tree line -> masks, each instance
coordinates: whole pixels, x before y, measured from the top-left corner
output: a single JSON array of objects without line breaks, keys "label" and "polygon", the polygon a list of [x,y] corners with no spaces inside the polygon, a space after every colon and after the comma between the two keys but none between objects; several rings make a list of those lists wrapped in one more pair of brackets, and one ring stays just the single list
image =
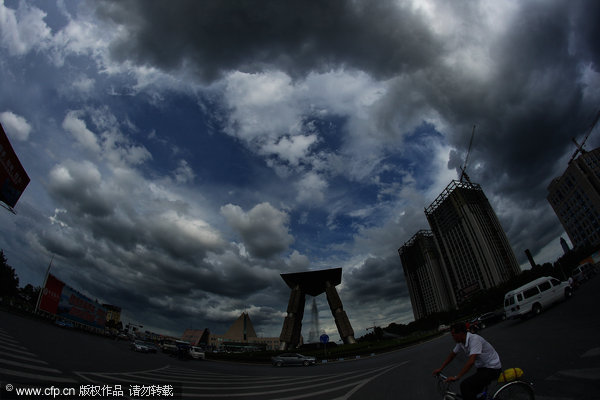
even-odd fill
[{"label": "tree line", "polygon": [[35,310],[37,301],[41,288],[28,284],[23,287],[19,287],[19,278],[14,268],[8,264],[7,259],[3,251],[0,248],[0,304],[6,306],[20,309],[31,312]]}]

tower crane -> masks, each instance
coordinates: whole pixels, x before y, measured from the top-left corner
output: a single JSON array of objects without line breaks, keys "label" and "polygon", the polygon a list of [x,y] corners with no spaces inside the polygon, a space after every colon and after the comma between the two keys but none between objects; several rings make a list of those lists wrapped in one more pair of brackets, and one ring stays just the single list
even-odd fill
[{"label": "tower crane", "polygon": [[569,164],[574,160],[576,156],[580,153],[584,154],[586,151],[583,147],[589,136],[594,129],[600,119],[600,111],[599,109],[597,113],[594,118],[594,119],[585,136],[583,140],[580,145],[573,137],[572,140],[576,145],[576,149],[575,151],[571,157]]},{"label": "tower crane", "polygon": [[462,182],[466,180],[468,183],[471,183],[470,179],[466,171],[467,166],[472,146],[476,125],[473,125],[472,135],[471,136],[468,149],[467,155],[466,155],[464,164],[461,168],[460,182]]}]

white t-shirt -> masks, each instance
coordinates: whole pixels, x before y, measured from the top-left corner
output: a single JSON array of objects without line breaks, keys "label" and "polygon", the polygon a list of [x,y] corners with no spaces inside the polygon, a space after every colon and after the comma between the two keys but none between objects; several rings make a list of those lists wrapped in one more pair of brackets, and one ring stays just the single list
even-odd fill
[{"label": "white t-shirt", "polygon": [[465,344],[457,343],[453,351],[456,354],[462,350],[469,356],[475,354],[479,355],[477,356],[474,364],[476,368],[484,368],[501,369],[501,364],[500,359],[498,354],[492,346],[481,336],[467,332]]}]

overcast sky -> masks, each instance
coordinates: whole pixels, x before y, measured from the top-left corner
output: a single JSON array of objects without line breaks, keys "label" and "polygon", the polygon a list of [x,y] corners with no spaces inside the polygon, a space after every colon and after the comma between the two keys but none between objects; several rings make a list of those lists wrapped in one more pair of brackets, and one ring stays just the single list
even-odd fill
[{"label": "overcast sky", "polygon": [[[468,169],[472,181],[480,183],[503,225],[520,265],[529,266],[523,251],[529,247],[537,263],[552,262],[562,253],[558,238],[567,237],[546,199],[548,183],[563,172],[575,147],[570,138],[582,139],[600,104],[600,1],[384,1],[256,1],[0,1],[0,120],[31,180],[15,209],[16,216],[0,208],[0,247],[24,284],[41,285],[50,259],[54,256],[52,272],[66,283],[100,301],[122,306],[125,322],[136,322],[159,332],[177,334],[190,327],[223,333],[243,311],[248,311],[259,336],[279,336],[290,292],[279,274],[338,267],[344,270],[338,291],[358,338],[368,326],[411,322],[413,315],[397,250],[420,229],[428,229],[424,211],[449,184],[464,161],[473,125],[477,126]],[[320,325],[335,341],[339,338],[324,296],[318,297]],[[587,140],[587,149],[600,146],[600,133],[596,131]],[[310,310],[307,306],[303,336],[308,337]]]}]

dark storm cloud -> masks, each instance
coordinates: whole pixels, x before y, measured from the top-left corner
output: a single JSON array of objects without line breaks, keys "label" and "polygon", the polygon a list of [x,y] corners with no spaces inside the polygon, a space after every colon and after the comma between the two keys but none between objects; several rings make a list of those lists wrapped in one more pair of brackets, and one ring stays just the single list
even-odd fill
[{"label": "dark storm cloud", "polygon": [[[494,36],[486,30],[478,3],[453,3],[447,7],[448,17],[459,16],[469,28],[459,38],[433,34],[434,29],[422,14],[405,4],[389,1],[330,2],[280,1],[189,1],[173,3],[134,0],[123,2],[104,1],[98,8],[98,14],[126,28],[121,37],[112,43],[112,55],[120,60],[155,66],[168,71],[181,69],[191,71],[208,80],[216,79],[224,72],[233,70],[256,71],[279,69],[293,76],[304,76],[310,72],[341,68],[356,68],[379,78],[404,77],[395,83],[386,99],[390,105],[379,116],[378,126],[397,131],[394,122],[398,118],[420,121],[430,109],[441,115],[450,128],[447,134],[451,146],[465,150],[473,123],[478,125],[471,163],[483,162],[485,169],[474,175],[482,181],[493,181],[499,190],[518,191],[524,188],[534,188],[537,196],[543,195],[548,179],[547,173],[570,145],[571,137],[581,134],[597,106],[584,97],[585,86],[581,79],[582,69],[588,64],[598,71],[597,21],[600,17],[599,6],[593,3],[555,1],[522,3],[509,22],[503,35]],[[489,56],[489,74],[482,80],[458,67],[443,65],[442,58],[478,42],[482,54]],[[449,167],[458,168],[463,156]],[[438,24],[446,24],[442,17]]]},{"label": "dark storm cloud", "polygon": [[80,241],[76,240],[72,237],[63,235],[57,232],[42,232],[39,236],[39,242],[49,253],[77,260],[82,259],[85,255],[85,248],[81,246]]},{"label": "dark storm cloud", "polygon": [[[63,208],[56,210],[51,220],[54,226],[48,230],[36,235],[37,243],[47,252],[55,255],[60,278],[95,295],[114,302],[123,297],[118,293],[131,291],[140,294],[127,299],[122,304],[130,312],[136,310],[136,318],[148,321],[156,320],[157,315],[166,310],[169,319],[178,320],[190,315],[203,321],[210,321],[220,318],[231,320],[233,316],[226,313],[223,304],[238,300],[237,309],[244,309],[244,303],[261,291],[277,292],[270,287],[282,286],[278,272],[281,266],[277,260],[254,263],[241,256],[238,247],[225,242],[215,230],[204,221],[176,212],[163,210],[169,208],[165,198],[155,198],[147,191],[135,198],[120,197],[123,182],[110,172],[100,173],[100,169],[90,161],[80,162],[69,161],[58,165],[50,172],[48,183],[49,192]],[[279,225],[286,221],[286,215],[263,203],[246,215],[237,207],[230,205],[228,218],[240,231],[251,253],[262,254],[273,247],[278,251],[284,250],[293,238]],[[100,186],[117,188],[113,193],[112,202],[105,202],[114,206],[110,213],[90,212],[105,203]],[[216,312],[209,313],[204,305],[214,298],[220,299]],[[278,245],[264,245],[265,238],[275,238]],[[97,276],[119,276],[118,280],[107,281]],[[248,229],[246,218],[257,223]],[[174,207],[182,211],[190,207]]]},{"label": "dark storm cloud", "polygon": [[[599,72],[597,39],[591,35],[600,19],[599,7],[588,2],[523,2],[510,18],[503,20],[502,34],[495,34],[474,17],[478,14],[471,12],[462,13],[469,28],[463,51],[449,40],[445,48],[446,54],[457,58],[457,63],[430,63],[427,67],[412,74],[398,75],[379,107],[378,126],[391,131],[392,137],[413,130],[422,119],[442,120],[441,130],[449,144],[456,149],[450,156],[449,167],[458,170],[464,161],[473,125],[477,125],[468,171],[473,181],[480,183],[496,209],[520,260],[524,259],[523,250],[531,246],[535,252],[561,233],[562,229],[546,200],[548,183],[566,169],[565,158],[575,150],[571,138],[582,138],[600,104],[597,87],[586,80],[586,70]],[[600,142],[592,136],[587,147],[592,148]],[[452,2],[456,14],[461,5]],[[473,2],[469,9],[477,6]]]},{"label": "dark storm cloud", "polygon": [[95,166],[88,162],[79,164],[71,162],[68,162],[63,165],[55,167],[50,173],[51,177],[48,188],[50,194],[60,203],[67,204],[79,213],[100,217],[104,217],[109,216],[112,212],[113,207],[112,202],[108,196],[102,192],[100,187],[101,177]]},{"label": "dark storm cloud", "polygon": [[400,261],[397,254],[385,258],[381,257],[375,258],[373,257],[366,259],[361,267],[349,273],[344,275],[344,283],[357,300],[367,302],[386,302],[395,301],[399,298],[408,297],[408,291],[406,287]]},{"label": "dark storm cloud", "polygon": [[[589,3],[552,2],[536,3],[523,3],[523,8],[508,27],[506,34],[488,46],[494,63],[492,79],[482,82],[465,80],[457,82],[463,88],[446,86],[446,93],[460,93],[451,97],[445,106],[435,105],[454,126],[454,134],[449,136],[450,142],[457,148],[466,148],[472,125],[477,124],[469,171],[474,181],[482,183],[485,192],[499,200],[509,200],[519,209],[528,211],[520,217],[518,212],[501,219],[514,246],[517,257],[523,261],[523,250],[528,247],[538,250],[563,231],[546,200],[548,183],[565,170],[556,167],[557,163],[575,149],[570,138],[581,139],[598,107],[598,98],[586,98],[586,85],[582,78],[582,71],[589,66],[598,71],[597,54],[589,51],[597,46],[597,40],[580,31],[579,27],[588,27],[600,18],[598,6],[586,7]],[[456,168],[464,162],[464,152],[461,157],[454,157],[449,166]],[[442,77],[439,88],[452,81]],[[433,95],[429,98],[433,101],[441,96]]]},{"label": "dark storm cloud", "polygon": [[293,236],[288,233],[289,217],[286,213],[277,210],[268,203],[262,203],[257,205],[246,214],[240,207],[229,204],[221,208],[221,212],[225,217],[230,225],[237,231],[242,238],[245,246],[251,255],[260,258],[267,259],[285,251],[294,240]]},{"label": "dark storm cloud", "polygon": [[592,61],[595,67],[596,71],[599,71],[600,61],[600,43],[597,38],[600,37],[600,24],[598,24],[598,19],[600,15],[600,3],[593,1],[577,1],[572,24],[574,35],[573,40],[578,49],[584,56]]},{"label": "dark storm cloud", "polygon": [[141,65],[148,64],[169,71],[184,69],[196,74],[204,80],[215,80],[224,72],[235,70],[254,72],[266,69],[280,69],[292,76],[303,76],[312,71],[327,71],[344,66],[368,71],[379,77],[389,77],[401,72],[419,69],[431,61],[439,52],[440,47],[421,18],[412,9],[387,0],[353,2],[341,0],[323,1],[279,1],[275,0],[259,1],[182,1],[174,2],[132,0],[128,1],[105,1],[98,8],[98,15],[120,25],[125,29],[118,40],[112,43],[111,54],[119,61],[128,60]]},{"label": "dark storm cloud", "polygon": [[[579,3],[579,7],[572,7],[570,2],[523,3],[523,8],[507,28],[507,34],[487,46],[493,63],[491,79],[482,82],[466,79],[453,82],[444,75],[435,78],[441,93],[450,93],[445,104],[436,106],[455,127],[451,141],[457,148],[466,148],[472,125],[478,124],[470,166],[482,161],[485,166],[479,177],[485,181],[494,182],[506,190],[534,189],[539,196],[548,184],[548,173],[559,158],[571,147],[571,138],[582,134],[599,104],[592,104],[584,98],[585,85],[581,80],[582,69],[596,57],[588,57],[589,53],[586,49],[596,44],[585,42],[591,37],[574,34],[579,26],[600,19],[596,6],[588,10]],[[435,101],[436,96],[432,95],[430,100]],[[503,174],[510,179],[502,179]]]}]

